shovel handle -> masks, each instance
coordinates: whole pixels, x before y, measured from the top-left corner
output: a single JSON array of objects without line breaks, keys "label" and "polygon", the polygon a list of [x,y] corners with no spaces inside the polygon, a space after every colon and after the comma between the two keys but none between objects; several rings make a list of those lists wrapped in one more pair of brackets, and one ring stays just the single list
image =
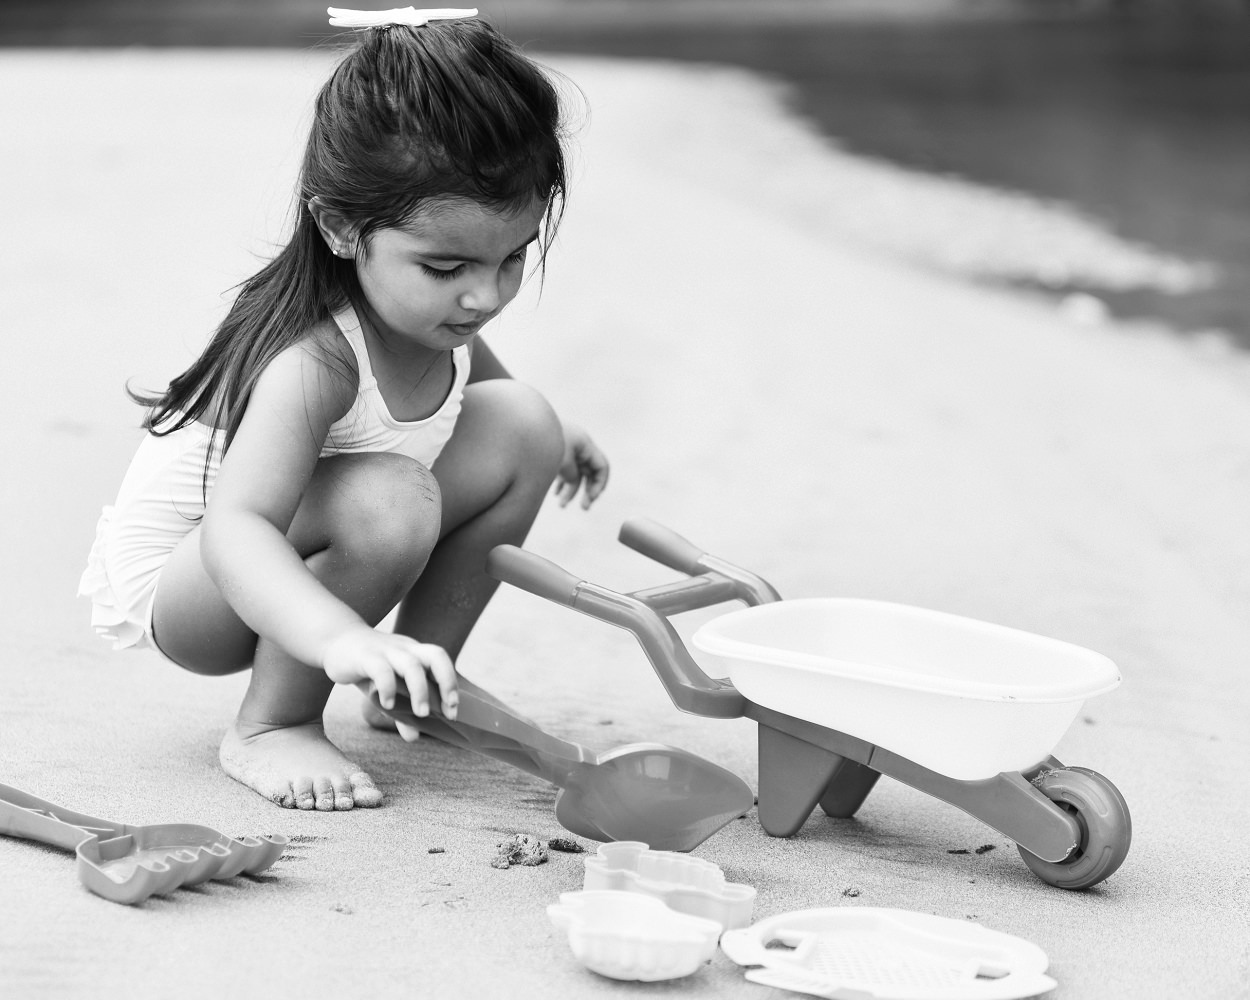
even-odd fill
[{"label": "shovel handle", "polygon": [[406,693],[401,690],[397,695],[394,707],[388,710],[382,706],[376,688],[370,683],[367,693],[374,705],[386,714],[444,742],[505,762],[562,788],[567,786],[570,777],[582,764],[596,764],[598,755],[588,747],[550,735],[465,677],[459,677],[459,707],[456,720],[449,720],[436,709],[423,718],[414,715]]}]

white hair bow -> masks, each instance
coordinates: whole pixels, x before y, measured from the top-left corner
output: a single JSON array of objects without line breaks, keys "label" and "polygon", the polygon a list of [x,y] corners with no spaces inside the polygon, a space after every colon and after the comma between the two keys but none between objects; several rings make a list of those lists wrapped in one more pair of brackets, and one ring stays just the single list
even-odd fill
[{"label": "white hair bow", "polygon": [[394,24],[412,26],[422,26],[433,20],[446,20],[473,17],[478,14],[477,8],[461,9],[447,8],[425,9],[416,9],[411,6],[382,11],[362,11],[329,7],[326,12],[330,15],[329,25],[352,28],[367,28]]}]

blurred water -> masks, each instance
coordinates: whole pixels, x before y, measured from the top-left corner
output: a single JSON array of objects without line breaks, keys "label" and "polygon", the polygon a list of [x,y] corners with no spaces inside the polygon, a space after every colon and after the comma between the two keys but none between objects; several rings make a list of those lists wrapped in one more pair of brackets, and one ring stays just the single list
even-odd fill
[{"label": "blurred water", "polygon": [[[1213,262],[1221,276],[1213,288],[1172,295],[1156,288],[1121,290],[1089,288],[1121,315],[1156,317],[1183,331],[1221,330],[1250,348],[1250,18],[1009,17],[868,23],[851,20],[734,24],[710,18],[649,23],[641,16],[594,26],[560,17],[519,22],[509,33],[532,50],[727,63],[758,70],[794,84],[797,110],[844,147],[923,169],[1062,200],[1106,223],[1115,233],[1185,258]],[[0,45],[308,45],[329,35],[319,11],[298,0],[221,0],[210,6],[183,0],[60,0],[6,0]]]},{"label": "blurred water", "polygon": [[1250,348],[1250,21],[1080,19],[1045,21],[781,24],[735,28],[712,23],[697,27],[631,25],[604,30],[544,28],[534,43],[555,51],[727,62],[769,73],[796,84],[796,107],[849,149],[886,157],[900,163],[1064,200],[1105,221],[1119,235],[1218,266],[1220,278],[1211,289],[1178,295],[1154,290],[1091,289],[1120,315],[1157,317],[1184,331],[1220,329]]}]

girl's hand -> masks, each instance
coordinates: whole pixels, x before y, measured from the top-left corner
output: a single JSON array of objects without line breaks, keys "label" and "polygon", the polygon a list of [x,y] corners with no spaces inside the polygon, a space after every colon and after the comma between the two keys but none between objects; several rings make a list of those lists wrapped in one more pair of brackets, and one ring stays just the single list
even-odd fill
[{"label": "girl's hand", "polygon": [[609,464],[605,456],[584,430],[576,425],[564,424],[565,450],[563,461],[558,470],[554,493],[558,496],[560,506],[564,507],[575,497],[579,489],[584,486],[581,504],[583,509],[588,509],[606,487],[609,473]]},{"label": "girl's hand", "polygon": [[388,709],[394,706],[400,682],[406,687],[414,715],[421,717],[429,716],[431,689],[427,673],[436,685],[440,696],[442,713],[449,719],[455,719],[458,704],[457,677],[451,659],[440,646],[417,641],[407,636],[380,631],[363,625],[340,634],[329,644],[323,656],[322,665],[328,677],[336,683],[349,684],[374,683],[382,706]]}]

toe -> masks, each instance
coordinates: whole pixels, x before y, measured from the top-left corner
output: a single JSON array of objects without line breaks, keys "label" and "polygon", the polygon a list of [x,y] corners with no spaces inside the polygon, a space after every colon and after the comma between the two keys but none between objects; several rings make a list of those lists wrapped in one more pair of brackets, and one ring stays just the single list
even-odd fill
[{"label": "toe", "polygon": [[292,788],[294,792],[296,808],[303,810],[311,810],[315,808],[316,800],[313,790],[313,783],[310,777],[302,776],[292,783]]},{"label": "toe", "polygon": [[313,789],[315,797],[315,808],[320,811],[334,811],[336,795],[331,780],[327,777],[321,777],[314,782]]},{"label": "toe", "polygon": [[250,782],[244,782],[275,804],[283,808],[295,808],[296,799],[290,784],[285,782]]},{"label": "toe", "polygon": [[283,808],[291,809],[296,807],[296,798],[289,786],[285,788],[278,788],[269,792],[266,797],[276,804]]},{"label": "toe", "polygon": [[333,778],[334,809],[339,810],[351,810],[356,806],[351,782],[346,776]]},{"label": "toe", "polygon": [[381,804],[383,797],[381,790],[377,788],[372,779],[362,770],[351,775],[349,780],[355,805],[360,807],[369,808],[375,807]]}]

